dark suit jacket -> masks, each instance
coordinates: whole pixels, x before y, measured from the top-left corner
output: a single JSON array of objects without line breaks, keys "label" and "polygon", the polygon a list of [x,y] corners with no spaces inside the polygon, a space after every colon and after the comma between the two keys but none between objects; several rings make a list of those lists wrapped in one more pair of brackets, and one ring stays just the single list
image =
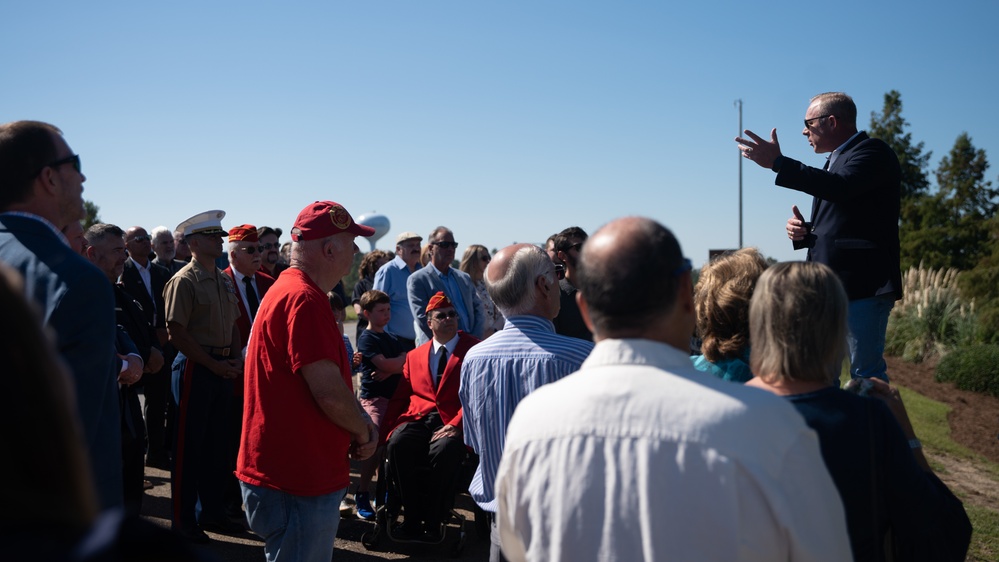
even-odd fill
[{"label": "dark suit jacket", "polygon": [[[232,281],[233,285],[236,289],[236,294],[240,313],[240,317],[236,320],[236,324],[239,331],[242,343],[244,347],[248,345],[251,326],[251,317],[240,292],[232,267],[225,268],[224,273],[228,275]],[[259,298],[261,302],[268,289],[273,285],[275,279],[267,274],[258,270],[255,275]]]},{"label": "dark suit jacket", "polygon": [[825,264],[835,271],[843,283],[850,301],[886,294],[894,294],[897,300],[902,297],[898,226],[900,206],[901,173],[898,159],[891,147],[879,139],[871,139],[862,131],[842,151],[828,171],[806,166],[800,162],[784,157],[775,181],[777,185],[814,195],[811,217],[812,232],[815,236],[814,246],[809,249],[807,259]]},{"label": "dark suit jacket", "polygon": [[159,343],[154,330],[147,319],[142,307],[134,298],[119,285],[114,285],[116,321],[119,327],[123,329],[134,344],[144,363],[148,363],[150,353],[153,348],[160,349]]},{"label": "dark suit jacket", "polygon": [[117,379],[121,364],[115,353],[116,325],[114,315],[114,299],[111,285],[105,275],[87,260],[72,251],[52,228],[39,220],[20,216],[0,216],[0,260],[20,272],[25,279],[25,296],[36,303],[43,314],[42,322],[55,332],[57,349],[73,377],[77,407],[102,509],[122,505],[122,468]]},{"label": "dark suit jacket", "polygon": [[417,420],[436,410],[440,414],[442,423],[462,429],[463,410],[459,397],[460,371],[465,355],[470,348],[481,341],[465,332],[459,332],[459,339],[453,352],[449,358],[436,391],[434,389],[429,360],[433,344],[428,341],[407,354],[402,376],[399,381],[387,412],[385,427],[391,428],[386,437],[391,436],[391,431],[401,424]]},{"label": "dark suit jacket", "polygon": [[[448,292],[435,267],[429,263],[424,267],[412,273],[407,280],[407,290],[410,306],[414,319],[414,325],[417,345],[430,341],[432,334],[426,319],[426,308],[431,297],[439,291]],[[485,313],[470,277],[467,273],[452,267],[447,275],[454,275],[461,294],[465,310],[457,310],[466,322],[468,331],[477,338],[482,338],[485,325]],[[457,305],[451,297],[452,304]]]},{"label": "dark suit jacket", "polygon": [[165,318],[165,307],[163,293],[165,285],[172,275],[168,269],[154,263],[150,263],[150,277],[152,284],[152,292],[155,298],[151,299],[139,272],[132,260],[126,260],[121,278],[121,284],[125,291],[130,295],[140,304],[149,324],[158,329],[166,327]]},{"label": "dark suit jacket", "polygon": [[171,276],[179,271],[183,267],[188,263],[181,260],[174,259],[167,263],[162,261],[157,258],[152,259],[152,263],[159,265],[165,268],[170,272]]}]

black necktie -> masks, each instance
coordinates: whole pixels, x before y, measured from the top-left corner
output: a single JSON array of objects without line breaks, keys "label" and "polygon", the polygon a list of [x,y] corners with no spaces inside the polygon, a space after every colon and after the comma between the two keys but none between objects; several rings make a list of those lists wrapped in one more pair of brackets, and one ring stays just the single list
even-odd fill
[{"label": "black necktie", "polygon": [[439,385],[440,380],[444,373],[448,359],[447,354],[447,348],[442,346],[440,350],[440,354],[438,363],[437,368],[437,375],[434,379],[435,390]]},{"label": "black necktie", "polygon": [[243,282],[245,285],[246,293],[250,314],[250,320],[252,321],[255,317],[257,313],[259,305],[259,301],[252,285],[252,278],[249,276],[243,276]]}]

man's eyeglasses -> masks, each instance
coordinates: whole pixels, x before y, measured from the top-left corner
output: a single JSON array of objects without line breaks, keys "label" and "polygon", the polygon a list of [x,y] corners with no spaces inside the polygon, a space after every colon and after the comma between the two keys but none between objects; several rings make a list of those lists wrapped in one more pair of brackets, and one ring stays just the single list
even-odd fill
[{"label": "man's eyeglasses", "polygon": [[147,235],[139,235],[134,237],[129,241],[134,242],[140,242],[138,243],[144,242],[150,240],[150,237]]},{"label": "man's eyeglasses", "polygon": [[684,273],[692,270],[692,263],[690,259],[684,258],[681,266],[675,269],[672,273],[673,276],[678,276]]},{"label": "man's eyeglasses", "polygon": [[442,241],[438,242],[431,242],[430,244],[440,247],[442,249],[455,249],[459,246],[457,242]]},{"label": "man's eyeglasses", "polygon": [[80,157],[78,154],[74,154],[65,158],[49,163],[46,167],[57,168],[65,164],[70,163],[73,167],[77,173],[82,173],[82,167]]},{"label": "man's eyeglasses", "polygon": [[458,313],[454,310],[450,310],[452,311],[438,313],[433,316],[434,320],[443,321],[447,319],[451,319],[458,318]]},{"label": "man's eyeglasses", "polygon": [[565,266],[562,264],[553,264],[557,279],[560,280],[564,279],[565,275]]},{"label": "man's eyeglasses", "polygon": [[806,128],[811,128],[813,123],[813,122],[832,116],[831,114],[824,115],[804,120],[804,124]]},{"label": "man's eyeglasses", "polygon": [[276,242],[274,243],[265,243],[260,245],[260,251],[271,250],[280,250],[280,243]]},{"label": "man's eyeglasses", "polygon": [[245,252],[249,255],[252,255],[258,252],[263,252],[262,247],[258,246],[250,246],[246,247],[242,247],[237,249]]}]

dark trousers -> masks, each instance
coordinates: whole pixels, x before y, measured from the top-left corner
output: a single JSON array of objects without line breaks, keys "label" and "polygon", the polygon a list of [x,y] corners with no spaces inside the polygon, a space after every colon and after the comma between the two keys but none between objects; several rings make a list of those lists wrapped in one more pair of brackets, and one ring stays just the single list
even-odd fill
[{"label": "dark trousers", "polygon": [[[204,366],[199,365],[179,354],[173,366],[173,390],[178,402],[172,478],[173,523],[175,527],[190,528],[198,521],[225,521],[223,493],[230,475],[228,463],[230,416],[233,383],[214,374]],[[196,518],[196,505],[200,501],[201,515]]]},{"label": "dark trousers", "polygon": [[389,439],[387,450],[390,470],[400,496],[407,521],[424,521],[431,526],[444,521],[453,501],[456,490],[458,472],[467,452],[461,436],[430,440],[434,432],[443,426],[439,415],[435,412],[417,421],[406,423],[396,428]]},{"label": "dark trousers", "polygon": [[126,512],[130,515],[138,516],[141,509],[143,495],[144,469],[144,457],[146,445],[146,435],[142,418],[140,402],[135,388],[123,385],[119,390],[119,402],[121,419],[123,484],[123,495]]},{"label": "dark trousers", "polygon": [[167,413],[170,406],[170,395],[171,373],[170,363],[166,363],[163,369],[156,373],[148,373],[143,376],[145,402],[144,406],[145,420],[149,442],[148,449],[148,457],[152,464],[162,467],[169,464],[168,450],[173,437],[168,438],[167,429]]}]

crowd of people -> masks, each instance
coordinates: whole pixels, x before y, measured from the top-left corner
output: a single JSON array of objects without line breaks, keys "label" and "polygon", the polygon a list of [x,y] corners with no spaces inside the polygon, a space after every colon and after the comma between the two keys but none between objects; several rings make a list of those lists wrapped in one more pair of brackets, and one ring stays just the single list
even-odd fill
[{"label": "crowd of people", "polygon": [[[458,262],[455,234],[448,227],[398,234],[394,254],[375,250],[364,257],[350,299],[342,283],[358,252],[355,237],[375,234],[335,201],[315,201],[294,217],[287,246],[281,246],[281,228],[243,224],[224,230],[221,209],[197,213],[174,228],[80,224],[83,213],[81,161],[54,126],[29,120],[0,125],[0,301],[20,320],[5,339],[18,385],[3,407],[11,447],[29,450],[20,426],[38,421],[54,443],[42,456],[8,464],[3,494],[12,529],[49,528],[54,539],[36,559],[83,559],[103,516],[115,515],[119,533],[145,537],[179,559],[195,557],[184,545],[250,529],[264,540],[267,560],[331,560],[340,517],[353,510],[365,520],[389,509],[390,536],[399,541],[441,542],[455,494],[464,486],[490,521],[490,560],[963,560],[971,528],[962,505],[930,469],[882,356],[888,314],[902,290],[898,272],[898,162],[883,143],[856,130],[856,108],[848,95],[816,95],[807,109],[803,133],[817,153],[832,153],[825,169],[812,168],[782,155],[776,136],[736,138],[745,157],[777,172],[776,184],[814,196],[810,222],[795,207],[785,229],[794,247],[809,248],[806,261],[771,264],[752,247],[719,257],[702,267],[698,283],[674,233],[654,220],[634,216],[610,221],[592,235],[573,225],[550,236],[545,245],[515,244],[491,253],[483,245],[469,245]],[[172,535],[129,524],[141,510],[144,465],[171,471]],[[342,330],[347,305],[357,312],[356,354]],[[360,463],[360,476],[350,500],[350,460]],[[849,358],[851,383],[838,388],[843,358]],[[374,494],[374,475],[389,491]]]}]

